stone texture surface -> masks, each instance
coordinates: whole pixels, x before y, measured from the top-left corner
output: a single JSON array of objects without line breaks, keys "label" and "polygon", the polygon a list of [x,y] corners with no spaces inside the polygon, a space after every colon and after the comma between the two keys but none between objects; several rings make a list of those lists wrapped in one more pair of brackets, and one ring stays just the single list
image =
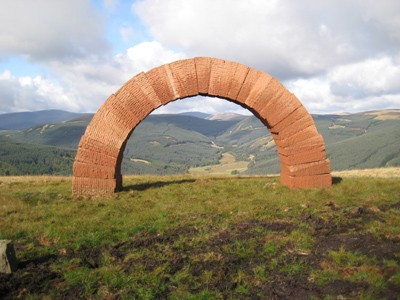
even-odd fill
[{"label": "stone texture surface", "polygon": [[122,188],[121,164],[123,152],[128,138],[136,126],[155,109],[177,99],[198,95],[207,95],[227,99],[247,108],[265,124],[271,132],[276,144],[281,163],[281,183],[291,188],[310,188],[329,187],[332,182],[330,171],[330,164],[327,158],[323,138],[318,132],[311,116],[297,98],[278,81],[270,75],[235,62],[207,57],[195,57],[160,66],[145,73],[139,73],[127,82],[114,94],[105,101],[93,118],[80,142],[73,169],[73,194],[85,194],[112,193]]},{"label": "stone texture surface", "polygon": [[183,98],[197,95],[199,90],[198,85],[196,69],[195,60],[193,59],[187,59],[174,62],[166,66],[168,71],[167,73],[169,77],[170,83],[174,92],[174,96],[177,98]]},{"label": "stone texture surface", "polygon": [[9,274],[16,271],[18,266],[14,248],[12,241],[8,240],[0,240],[0,273],[4,273]]}]

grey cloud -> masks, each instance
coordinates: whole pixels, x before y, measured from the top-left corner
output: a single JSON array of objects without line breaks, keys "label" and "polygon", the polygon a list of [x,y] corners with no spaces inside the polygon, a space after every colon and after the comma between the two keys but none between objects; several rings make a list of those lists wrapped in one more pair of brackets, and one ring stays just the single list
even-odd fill
[{"label": "grey cloud", "polygon": [[109,46],[104,37],[104,21],[102,18],[91,5],[89,0],[74,0],[62,1],[46,0],[26,1],[2,0],[0,3],[0,17],[2,24],[0,31],[0,53],[12,55],[16,54],[25,56],[29,59],[42,61],[52,59],[60,59],[67,60],[73,58],[97,54],[107,51]]},{"label": "grey cloud", "polygon": [[0,73],[0,113],[19,111],[30,111],[34,110],[55,108],[56,109],[64,109],[73,111],[77,110],[79,106],[71,100],[69,96],[62,87],[49,80],[39,76],[33,77],[15,77],[8,71]]},{"label": "grey cloud", "polygon": [[384,53],[392,54],[398,50],[400,43],[400,30],[398,13],[393,13],[400,11],[400,2],[396,0],[373,1],[349,0],[322,1],[316,0],[292,1],[267,1],[263,0],[237,1],[215,0],[211,1],[153,0],[142,0],[133,5],[133,10],[147,26],[151,34],[158,40],[170,47],[183,49],[189,56],[202,55],[213,56],[242,62],[248,65],[268,72],[282,80],[319,75],[338,65],[370,57]]}]

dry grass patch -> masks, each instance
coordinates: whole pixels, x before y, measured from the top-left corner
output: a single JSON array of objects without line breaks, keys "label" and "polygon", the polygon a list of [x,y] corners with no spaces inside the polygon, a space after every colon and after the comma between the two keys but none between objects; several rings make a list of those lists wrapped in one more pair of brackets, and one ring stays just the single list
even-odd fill
[{"label": "dry grass patch", "polygon": [[190,168],[189,171],[190,174],[200,175],[204,175],[219,174],[228,175],[233,174],[232,171],[236,174],[246,171],[248,167],[249,161],[236,161],[235,156],[230,153],[224,153],[220,160],[220,164],[216,165],[203,166],[203,167]]},{"label": "dry grass patch", "polygon": [[72,180],[72,176],[59,176],[43,175],[41,176],[0,176],[0,184],[5,183],[14,183],[18,182],[27,183],[36,183],[57,182],[69,182]]},{"label": "dry grass patch", "polygon": [[367,114],[372,115],[376,115],[375,119],[380,120],[400,120],[400,110],[398,109],[393,109],[393,110],[375,111],[368,112]]},{"label": "dry grass patch", "polygon": [[386,178],[399,178],[400,176],[400,168],[398,167],[392,167],[388,168],[382,168],[370,169],[354,170],[338,171],[332,172],[333,177],[334,176],[343,177],[365,177]]}]

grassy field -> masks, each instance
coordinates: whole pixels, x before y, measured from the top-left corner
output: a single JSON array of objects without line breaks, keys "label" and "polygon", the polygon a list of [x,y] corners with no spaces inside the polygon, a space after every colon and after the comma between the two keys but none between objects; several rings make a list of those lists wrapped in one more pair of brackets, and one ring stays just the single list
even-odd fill
[{"label": "grassy field", "polygon": [[11,275],[0,274],[0,298],[57,299],[153,299],[157,298],[184,299],[399,299],[400,291],[400,178],[395,176],[384,178],[362,177],[337,177],[331,189],[290,190],[280,185],[278,177],[202,177],[193,175],[160,177],[133,176],[125,178],[125,189],[110,199],[101,198],[91,199],[71,199],[71,179],[67,177],[0,177],[0,239],[13,239],[19,263],[19,270]]},{"label": "grassy field", "polygon": [[223,153],[218,165],[213,165],[198,167],[193,167],[189,169],[189,173],[193,175],[223,175],[238,174],[247,170],[249,163],[248,161],[236,161],[235,156],[230,153]]}]

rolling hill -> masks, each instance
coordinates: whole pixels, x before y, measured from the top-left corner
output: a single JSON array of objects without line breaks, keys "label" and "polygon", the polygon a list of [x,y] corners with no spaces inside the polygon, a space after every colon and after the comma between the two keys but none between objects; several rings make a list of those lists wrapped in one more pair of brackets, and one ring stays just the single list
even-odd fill
[{"label": "rolling hill", "polygon": [[78,117],[83,114],[69,112],[60,110],[42,110],[44,111],[28,112],[18,112],[14,113],[0,114],[0,130],[7,130],[24,129],[36,126],[43,124],[52,123],[56,123],[73,119]]},{"label": "rolling hill", "polygon": [[[123,172],[139,174],[168,174],[185,173],[199,167],[211,172],[216,169],[215,165],[223,164],[225,173],[265,174],[279,172],[279,163],[274,142],[265,126],[254,116],[234,116],[230,114],[214,116],[190,113],[173,115],[150,115],[136,128],[128,142],[124,155]],[[400,110],[387,110],[341,115],[313,115],[319,131],[324,137],[328,154],[331,161],[333,170],[340,170],[396,166],[400,166]],[[80,139],[92,117],[90,114],[81,114],[66,121],[45,123],[21,130],[0,130],[2,138],[0,145],[0,153],[6,148],[17,143],[20,149],[18,153],[27,161],[38,153],[45,153],[51,157],[61,157],[67,153],[73,156]],[[31,174],[27,167],[18,170],[18,158],[0,154],[0,175],[5,173],[6,168],[10,174]],[[71,164],[64,164],[63,174],[71,174]],[[41,169],[43,173],[50,172],[53,168]],[[54,148],[64,152],[54,154]],[[238,170],[234,168],[238,165],[243,166]],[[26,125],[31,120],[24,120]],[[2,115],[4,120],[8,116]],[[19,125],[14,123],[14,128]],[[242,167],[247,165],[247,169]]]}]

